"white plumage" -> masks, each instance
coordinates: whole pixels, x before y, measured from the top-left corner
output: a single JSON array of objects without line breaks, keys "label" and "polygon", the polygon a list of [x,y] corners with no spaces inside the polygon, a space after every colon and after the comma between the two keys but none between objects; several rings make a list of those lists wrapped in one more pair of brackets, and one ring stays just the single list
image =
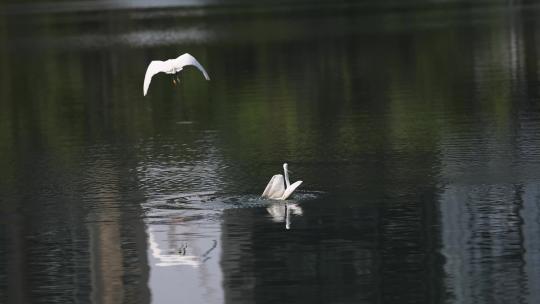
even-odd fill
[{"label": "white plumage", "polygon": [[285,179],[281,174],[274,175],[266,187],[261,197],[266,198],[280,200],[286,200],[302,183],[302,181],[297,181],[291,185],[289,181],[288,170],[288,166],[285,162],[283,166]]},{"label": "white plumage", "polygon": [[143,87],[143,95],[146,96],[147,92],[153,76],[158,73],[163,72],[167,74],[175,74],[181,71],[185,65],[191,65],[197,67],[203,74],[206,80],[211,80],[210,79],[207,73],[200,63],[191,55],[186,53],[181,55],[175,59],[171,59],[164,61],[160,61],[156,60],[151,62],[148,67],[145,75]]}]

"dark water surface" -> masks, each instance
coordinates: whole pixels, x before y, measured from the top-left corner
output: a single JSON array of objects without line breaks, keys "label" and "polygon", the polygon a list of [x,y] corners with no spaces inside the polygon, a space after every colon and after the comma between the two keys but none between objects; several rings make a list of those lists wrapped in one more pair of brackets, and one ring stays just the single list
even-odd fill
[{"label": "dark water surface", "polygon": [[[248,4],[190,1],[183,8],[162,0],[164,8],[119,2],[27,3],[4,6],[0,18],[0,302],[5,303],[416,303],[540,303],[540,7],[523,2],[403,2],[399,5],[370,5],[364,3],[301,2]],[[142,96],[142,79],[149,61],[174,57],[189,51],[206,67],[212,79],[209,83],[192,67],[183,71],[181,87],[173,87],[169,75],[156,75],[146,98]],[[305,183],[287,202],[262,200],[258,197],[273,174],[280,173],[282,162],[288,162],[294,179]]]}]

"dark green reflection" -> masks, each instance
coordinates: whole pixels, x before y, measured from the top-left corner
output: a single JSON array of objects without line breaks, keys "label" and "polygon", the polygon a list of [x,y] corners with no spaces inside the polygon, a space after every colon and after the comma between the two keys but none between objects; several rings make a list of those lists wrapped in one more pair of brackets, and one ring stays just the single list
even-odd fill
[{"label": "dark green reflection", "polygon": [[[82,12],[35,13],[27,20],[28,11],[7,13],[0,16],[0,219],[0,296],[8,302],[150,302],[153,296],[147,285],[150,269],[147,251],[148,201],[157,197],[213,191],[215,197],[257,195],[285,160],[294,168],[294,179],[304,179],[302,190],[316,198],[300,203],[304,211],[285,235],[281,223],[272,222],[264,208],[225,208],[220,219],[222,288],[226,302],[345,302],[362,301],[370,303],[493,302],[495,298],[535,303],[539,298],[530,287],[539,281],[534,262],[538,255],[534,236],[536,232],[538,165],[539,26],[536,8],[528,3],[453,2],[437,5],[425,0],[385,6],[367,3],[248,5],[221,4],[207,7],[141,10],[90,10]],[[146,99],[141,94],[145,69],[150,60],[173,58],[186,51],[196,56],[213,79],[207,83],[195,69],[184,70],[181,87],[173,87],[167,74],[155,76]],[[182,210],[177,197],[164,202],[165,206]],[[174,223],[189,226],[190,222],[180,217]],[[185,207],[204,209],[205,204]]]}]

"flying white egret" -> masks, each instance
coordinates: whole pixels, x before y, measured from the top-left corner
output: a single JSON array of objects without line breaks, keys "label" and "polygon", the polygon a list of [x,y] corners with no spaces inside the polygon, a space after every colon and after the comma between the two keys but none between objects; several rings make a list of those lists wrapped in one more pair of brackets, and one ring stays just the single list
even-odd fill
[{"label": "flying white egret", "polygon": [[163,72],[167,74],[173,74],[173,83],[179,82],[177,75],[186,65],[191,65],[197,67],[203,74],[206,80],[210,80],[209,76],[202,66],[193,56],[188,53],[184,53],[186,54],[181,55],[175,59],[171,59],[164,61],[160,61],[156,60],[151,62],[148,67],[145,75],[143,89],[143,95],[146,96],[149,86],[153,76],[158,73]]},{"label": "flying white egret", "polygon": [[285,179],[281,174],[274,175],[266,187],[261,197],[266,198],[280,200],[286,200],[296,189],[298,187],[302,184],[302,181],[297,181],[291,185],[289,181],[288,171],[288,167],[287,163],[284,163],[283,166]]}]

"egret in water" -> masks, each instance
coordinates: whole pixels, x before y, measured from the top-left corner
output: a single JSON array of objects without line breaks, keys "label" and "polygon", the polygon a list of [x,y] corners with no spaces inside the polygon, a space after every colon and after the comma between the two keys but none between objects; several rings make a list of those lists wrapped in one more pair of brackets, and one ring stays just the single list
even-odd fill
[{"label": "egret in water", "polygon": [[147,92],[153,76],[158,73],[162,72],[173,75],[173,84],[179,83],[178,73],[182,70],[185,65],[191,65],[197,67],[203,74],[206,80],[211,80],[210,79],[207,73],[200,63],[191,55],[186,53],[181,55],[175,59],[171,59],[164,61],[160,61],[156,60],[151,62],[148,67],[145,75],[143,87],[143,95],[146,96]]},{"label": "egret in water", "polygon": [[261,197],[266,198],[280,200],[286,200],[302,183],[302,181],[297,181],[290,185],[289,177],[288,172],[289,174],[287,162],[283,164],[284,174],[285,178],[280,174],[274,175],[266,187]]}]

